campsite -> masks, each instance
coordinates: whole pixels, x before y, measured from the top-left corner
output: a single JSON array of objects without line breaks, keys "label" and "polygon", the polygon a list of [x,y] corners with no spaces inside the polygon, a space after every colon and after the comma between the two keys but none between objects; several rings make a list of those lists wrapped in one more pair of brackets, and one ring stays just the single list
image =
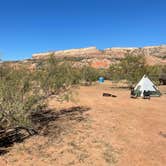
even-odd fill
[{"label": "campsite", "polygon": [[155,1],[149,0],[57,0],[0,0],[0,7],[0,166],[166,166],[166,0]]},{"label": "campsite", "polygon": [[[106,166],[115,165],[120,166],[139,165],[154,166],[158,165],[163,166],[166,161],[165,153],[166,145],[166,113],[165,109],[166,93],[166,86],[161,84],[159,78],[160,73],[165,73],[166,69],[165,65],[155,66],[149,66],[144,56],[139,55],[135,56],[127,54],[121,61],[113,64],[108,68],[95,68],[88,65],[78,67],[74,65],[75,61],[60,59],[56,59],[52,54],[48,59],[30,60],[24,63],[20,62],[3,62],[0,66],[0,77],[1,75],[0,87],[0,165],[14,166],[23,165],[27,166],[32,165],[55,165],[66,166],[70,165],[81,166],[97,165]],[[29,62],[36,63],[36,66],[32,71]]]},{"label": "campsite", "polygon": [[[165,109],[166,94],[165,96],[166,86],[158,86],[163,95],[160,97],[154,97],[149,100],[142,99],[142,97],[135,99],[130,99],[130,90],[125,88],[119,88],[115,86],[115,84],[110,81],[106,81],[103,83],[95,83],[95,85],[89,86],[74,87],[74,96],[78,100],[67,102],[68,101],[58,102],[53,96],[49,98],[48,102],[51,109],[62,110],[81,106],[88,109],[84,112],[77,114],[71,111],[72,115],[67,118],[63,117],[61,120],[53,121],[47,126],[48,136],[37,135],[30,138],[21,143],[16,143],[10,151],[4,155],[0,157],[0,165],[7,165],[11,166],[22,165],[27,166],[36,164],[40,165],[52,165],[56,162],[57,165],[100,165],[104,166],[116,164],[120,166],[139,165],[147,165],[145,166],[159,165],[163,166],[166,162],[165,152],[166,146],[166,140],[165,136],[166,126],[166,113]],[[104,92],[114,94],[118,97],[103,97],[102,94]]]}]

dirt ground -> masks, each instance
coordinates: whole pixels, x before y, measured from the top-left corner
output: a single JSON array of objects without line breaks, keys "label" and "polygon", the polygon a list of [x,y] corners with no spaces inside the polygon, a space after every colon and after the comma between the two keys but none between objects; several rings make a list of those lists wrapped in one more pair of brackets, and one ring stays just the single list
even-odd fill
[{"label": "dirt ground", "polygon": [[[8,153],[0,156],[0,166],[6,165],[9,166],[68,166],[72,165],[77,166],[110,166],[114,165],[121,166],[162,166],[166,165],[166,93],[163,96],[145,100],[140,98],[138,99],[131,99],[129,96],[130,93],[128,89],[122,89],[112,88],[110,82],[105,83],[87,87],[78,87],[74,89],[74,102],[68,102],[60,103],[56,101],[54,97],[49,99],[49,107],[56,110],[80,106],[87,109],[77,114],[70,112],[70,116],[64,117],[59,122],[53,121],[47,127],[50,131],[50,135],[38,135],[26,140],[22,143],[16,143]],[[103,92],[112,93],[118,97],[102,97]],[[166,87],[162,86],[160,88],[162,92],[166,92]]]}]

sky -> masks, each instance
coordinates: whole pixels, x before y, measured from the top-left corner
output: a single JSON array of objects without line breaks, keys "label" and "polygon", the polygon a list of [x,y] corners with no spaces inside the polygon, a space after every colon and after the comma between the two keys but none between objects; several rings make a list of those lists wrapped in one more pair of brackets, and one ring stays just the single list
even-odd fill
[{"label": "sky", "polygon": [[33,53],[52,51],[76,48],[81,48],[95,46],[100,49],[115,47],[137,47],[166,44],[166,0],[0,0],[0,60],[20,60],[28,58],[31,58]]}]

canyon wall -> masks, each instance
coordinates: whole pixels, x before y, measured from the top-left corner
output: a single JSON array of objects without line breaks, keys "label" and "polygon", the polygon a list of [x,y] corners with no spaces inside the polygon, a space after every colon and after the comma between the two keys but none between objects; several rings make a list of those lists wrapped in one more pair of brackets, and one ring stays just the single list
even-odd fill
[{"label": "canyon wall", "polygon": [[[100,50],[95,47],[84,48],[78,49],[73,49],[60,51],[56,51],[41,53],[37,53],[32,55],[32,59],[37,60],[42,59],[46,59],[52,56],[59,59],[68,58],[68,59],[73,58],[77,59],[77,62],[74,62],[78,64],[84,63],[82,64],[89,64],[93,67],[98,68],[108,68],[110,64],[115,63],[122,59],[123,58],[128,54],[135,55],[145,55],[146,60],[149,65],[159,65],[166,64],[166,45],[161,45],[159,46],[151,46],[140,48],[135,48],[137,47],[131,48],[122,48],[118,47],[103,49],[105,50]],[[78,63],[78,58],[80,58],[80,60]]]}]

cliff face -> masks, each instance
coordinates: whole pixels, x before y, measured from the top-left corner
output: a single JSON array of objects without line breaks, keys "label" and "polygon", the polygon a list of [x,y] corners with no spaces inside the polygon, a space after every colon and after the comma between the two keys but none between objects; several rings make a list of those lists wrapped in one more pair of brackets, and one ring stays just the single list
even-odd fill
[{"label": "cliff face", "polygon": [[95,57],[103,54],[101,53],[103,52],[99,51],[96,47],[89,47],[89,48],[73,49],[61,51],[49,52],[43,53],[33,54],[32,57],[34,59],[43,59],[47,58],[51,55],[57,58],[72,57]]},{"label": "cliff face", "polygon": [[113,57],[118,58],[123,58],[126,53],[129,53],[133,55],[139,55],[152,56],[160,58],[162,58],[166,57],[166,45],[162,45],[160,46],[152,46],[140,48],[111,48],[105,49],[105,54],[107,54]]},{"label": "cliff face", "polygon": [[56,58],[61,59],[67,58],[68,59],[75,61],[75,65],[78,66],[86,65],[88,64],[96,68],[108,68],[110,64],[115,63],[124,58],[127,53],[128,53],[132,55],[145,55],[148,64],[151,65],[166,64],[166,45],[163,45],[159,46],[151,46],[140,48],[109,48],[102,50],[100,50],[95,47],[84,48],[78,49],[73,49],[61,51],[58,51],[50,52],[33,54],[32,57],[33,60],[47,59],[51,55]]},{"label": "cliff face", "polygon": [[34,59],[42,59],[47,58],[51,55],[52,55],[58,58],[71,57],[93,57],[106,56],[104,57],[108,56],[110,57],[119,59],[124,57],[126,53],[129,53],[135,55],[139,55],[137,54],[148,56],[154,56],[159,58],[163,58],[166,57],[166,45],[163,45],[159,46],[151,46],[140,48],[109,48],[102,50],[104,51],[99,50],[95,47],[84,48],[78,49],[73,49],[61,51],[57,51],[51,52],[41,53],[33,54],[32,57]]}]

